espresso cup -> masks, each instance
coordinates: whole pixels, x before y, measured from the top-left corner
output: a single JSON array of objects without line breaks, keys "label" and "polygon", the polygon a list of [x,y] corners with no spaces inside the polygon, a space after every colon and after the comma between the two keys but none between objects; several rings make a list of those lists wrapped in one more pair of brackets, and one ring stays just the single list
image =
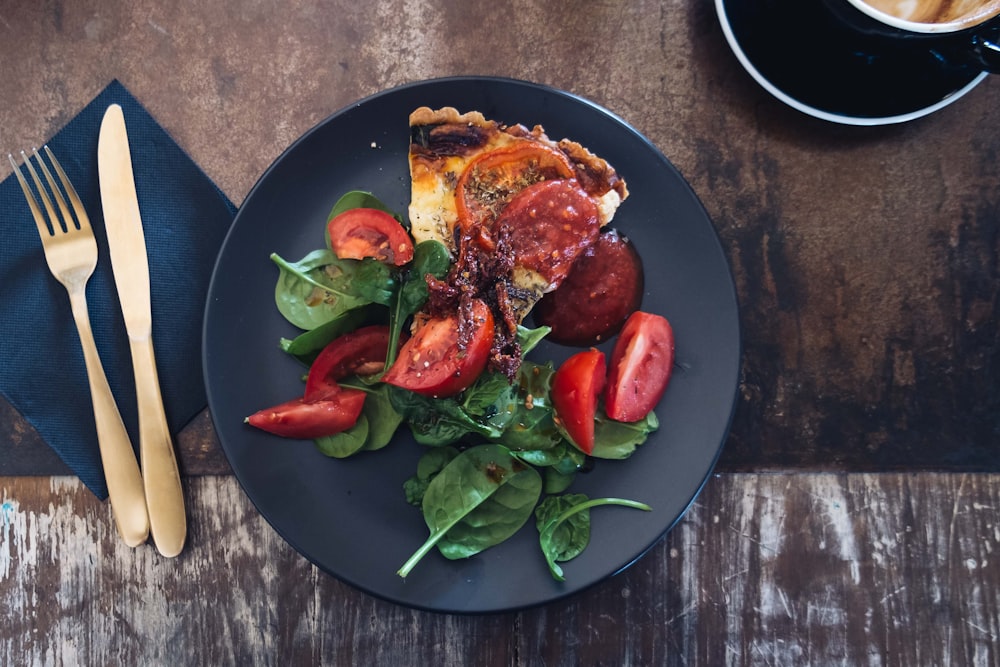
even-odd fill
[{"label": "espresso cup", "polygon": [[726,37],[744,66],[764,87],[790,105],[818,117],[849,124],[880,124],[905,121],[925,115],[960,98],[990,72],[1000,72],[1000,0],[715,0]]},{"label": "espresso cup", "polygon": [[941,57],[955,64],[966,64],[992,72],[1000,72],[1000,0],[823,0],[833,15],[851,29],[861,34],[877,36],[889,41],[896,40],[922,44],[931,49],[937,49]]}]

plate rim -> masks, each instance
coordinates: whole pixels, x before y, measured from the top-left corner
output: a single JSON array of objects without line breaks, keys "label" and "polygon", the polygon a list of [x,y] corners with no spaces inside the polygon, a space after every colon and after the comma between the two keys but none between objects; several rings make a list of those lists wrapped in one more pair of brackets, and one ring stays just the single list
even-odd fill
[{"label": "plate rim", "polygon": [[462,75],[416,80],[380,90],[341,107],[317,122],[294,140],[267,166],[243,200],[219,250],[209,283],[202,329],[202,367],[210,415],[215,413],[207,340],[211,322],[210,318],[220,263],[232,237],[237,234],[244,207],[285,159],[313,135],[341,116],[374,100],[411,89],[432,85],[470,83],[490,85],[498,84],[528,87],[543,95],[553,95],[568,99],[608,118],[643,144],[684,186],[706,222],[716,249],[723,260],[725,277],[735,315],[735,368],[730,369],[734,379],[727,415],[708,467],[679,512],[646,545],[640,545],[634,556],[590,581],[553,595],[542,596],[534,602],[482,609],[455,609],[398,599],[336,571],[300,547],[283,526],[277,525],[260,505],[233,463],[227,437],[217,430],[219,442],[241,488],[258,513],[279,536],[301,556],[328,575],[374,598],[404,607],[426,612],[465,615],[482,615],[514,612],[556,602],[582,593],[616,576],[632,566],[663,540],[686,515],[712,476],[729,436],[739,401],[739,378],[742,371],[743,335],[740,317],[740,305],[733,270],[718,230],[700,198],[677,168],[651,140],[614,112],[591,100],[574,93],[543,84],[518,78],[495,76]]}]

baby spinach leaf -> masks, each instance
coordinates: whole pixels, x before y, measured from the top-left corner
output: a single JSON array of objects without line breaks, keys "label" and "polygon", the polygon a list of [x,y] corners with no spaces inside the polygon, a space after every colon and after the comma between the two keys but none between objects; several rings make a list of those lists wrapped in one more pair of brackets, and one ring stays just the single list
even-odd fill
[{"label": "baby spinach leaf", "polygon": [[361,450],[364,446],[369,432],[369,421],[363,412],[353,427],[343,432],[318,438],[314,441],[317,447],[324,455],[334,458],[346,458]]},{"label": "baby spinach leaf", "polygon": [[521,349],[522,354],[526,355],[537,346],[552,329],[548,326],[540,326],[536,328],[528,328],[519,324],[516,331],[518,343]]},{"label": "baby spinach leaf", "polygon": [[[393,386],[389,393],[393,406],[409,424],[415,440],[421,444],[435,447],[454,444],[466,436],[475,435],[487,440],[495,440],[503,434],[508,418],[503,412],[509,402],[504,396],[488,393],[498,387],[489,376],[479,377],[475,384],[456,398],[431,398]],[[489,409],[488,399],[496,404],[496,409]],[[509,387],[505,381],[503,385],[505,390]]]},{"label": "baby spinach leaf", "polygon": [[471,448],[461,453],[445,466],[429,484],[422,503],[424,517],[430,531],[430,537],[397,572],[404,578],[436,544],[442,554],[451,559],[468,557],[505,540],[517,531],[530,517],[540,495],[542,483],[538,472],[519,461],[503,446],[491,444]]},{"label": "baby spinach leaf", "polygon": [[646,417],[636,422],[628,423],[615,421],[609,418],[601,407],[595,417],[595,446],[590,455],[595,458],[608,459],[625,459],[631,456],[637,447],[645,442],[651,432],[657,430],[659,423],[655,413],[651,411]]},{"label": "baby spinach leaf", "polygon": [[459,454],[459,450],[452,447],[428,448],[418,461],[416,474],[404,482],[404,491],[408,503],[419,507],[422,503],[424,494],[432,479],[449,463]]},{"label": "baby spinach leaf", "polygon": [[488,372],[483,374],[467,389],[461,395],[461,409],[474,420],[492,430],[489,437],[499,437],[501,433],[510,423],[514,413],[517,396],[517,390],[502,373]]},{"label": "baby spinach leaf", "polygon": [[543,472],[543,492],[550,495],[562,493],[572,484],[576,477],[575,471],[571,473],[563,473],[554,467],[546,467]]},{"label": "baby spinach leaf", "polygon": [[515,456],[529,464],[543,469],[544,489],[545,494],[557,494],[563,492],[574,480],[578,471],[582,469],[587,460],[585,455],[564,440],[551,449],[518,451],[512,452]]},{"label": "baby spinach leaf", "polygon": [[477,431],[478,425],[466,416],[452,399],[434,400],[398,387],[390,386],[389,395],[392,406],[407,422],[416,441],[427,446],[445,446],[457,442],[466,435]]},{"label": "baby spinach leaf", "polygon": [[556,561],[567,561],[579,555],[589,543],[590,535],[590,521],[589,510],[595,506],[618,505],[651,512],[650,506],[637,501],[615,498],[603,498],[591,500],[584,494],[567,494],[560,496],[549,496],[535,509],[536,524],[540,537],[540,546],[553,577],[560,582],[565,580],[563,571]]},{"label": "baby spinach leaf", "polygon": [[289,322],[303,330],[312,330],[338,317],[348,311],[370,303],[387,303],[391,297],[394,283],[390,268],[373,260],[341,260],[328,250],[315,250],[297,262],[288,262],[275,253],[270,258],[279,266],[279,276],[275,290],[275,299],[278,309]]},{"label": "baby spinach leaf", "polygon": [[549,397],[549,388],[554,371],[550,365],[541,365],[524,359],[519,370],[516,385],[516,395],[513,403],[514,411],[499,441],[513,450],[543,450],[555,447],[563,440],[563,435],[558,429],[553,419],[553,411]]},{"label": "baby spinach leaf", "polygon": [[363,448],[366,451],[374,451],[383,448],[388,445],[404,418],[393,408],[389,395],[389,385],[381,384],[376,384],[368,390],[362,413],[368,420],[369,428],[367,438]]},{"label": "baby spinach leaf", "polygon": [[307,366],[311,364],[322,349],[333,340],[347,333],[356,329],[369,319],[369,308],[361,307],[344,312],[334,319],[311,330],[304,332],[293,339],[281,339],[280,344],[281,349],[296,358]]},{"label": "baby spinach leaf", "polygon": [[551,467],[560,461],[562,457],[562,452],[555,448],[546,450],[512,450],[513,455],[528,464],[537,467]]},{"label": "baby spinach leaf", "polygon": [[352,262],[355,269],[351,283],[351,287],[354,293],[372,303],[388,306],[391,302],[397,289],[396,270],[388,265],[370,257],[359,260],[340,260]]}]

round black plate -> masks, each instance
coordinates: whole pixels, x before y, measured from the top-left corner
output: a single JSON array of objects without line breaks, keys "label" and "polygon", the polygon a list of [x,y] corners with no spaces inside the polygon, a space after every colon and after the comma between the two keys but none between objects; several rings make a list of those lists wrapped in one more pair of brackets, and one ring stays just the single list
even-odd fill
[{"label": "round black plate", "polygon": [[[204,325],[204,368],[211,415],[229,462],[251,501],[286,541],[322,569],[375,596],[420,609],[462,613],[499,612],[527,607],[575,593],[627,567],[660,539],[683,514],[709,476],[726,437],[735,401],[740,355],[737,303],[731,273],[710,219],[688,185],[666,158],[641,135],[604,109],[570,94],[514,80],[468,77],[416,83],[377,94],[335,113],[300,138],[268,169],[245,200],[222,247],[210,287]],[[278,271],[268,258],[271,252],[296,260],[323,244],[325,219],[334,202],[348,189],[367,189],[402,213],[409,201],[408,143],[410,111],[421,105],[476,110],[502,122],[544,125],[549,136],[574,138],[617,167],[632,191],[613,223],[634,240],[645,262],[647,288],[642,309],[666,315],[675,328],[678,368],[657,413],[662,425],[629,461],[601,461],[570,488],[594,497],[617,496],[641,500],[655,508],[649,513],[615,507],[595,509],[592,514],[593,538],[585,553],[565,566],[567,581],[559,584],[549,576],[532,523],[504,544],[464,561],[448,561],[434,550],[405,581],[394,573],[428,537],[420,511],[405,502],[401,486],[414,472],[421,449],[403,428],[386,449],[341,460],[326,458],[309,442],[280,439],[246,426],[242,419],[257,410],[302,394],[301,366],[278,350],[278,339],[298,333],[279,314],[272,299]],[[559,361],[574,350],[544,343],[531,358]]]},{"label": "round black plate", "polygon": [[[817,0],[716,0],[716,9],[729,45],[746,70],[769,92],[790,106],[810,115],[838,123],[857,125],[880,125],[908,121],[931,113],[957,100],[984,79],[988,74],[971,67],[946,64],[939,53],[919,44],[887,47],[883,39],[856,36],[836,27]],[[810,29],[817,25],[827,25],[822,29]]]}]

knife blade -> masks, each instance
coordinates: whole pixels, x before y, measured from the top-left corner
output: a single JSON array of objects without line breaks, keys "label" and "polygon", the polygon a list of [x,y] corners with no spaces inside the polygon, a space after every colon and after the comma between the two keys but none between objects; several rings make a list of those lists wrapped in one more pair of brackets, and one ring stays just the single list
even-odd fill
[{"label": "knife blade", "polygon": [[140,458],[152,538],[159,552],[164,556],[173,557],[180,553],[186,539],[186,521],[183,495],[177,463],[160,391],[152,337],[152,322],[149,267],[126,127],[122,108],[115,103],[106,110],[99,133],[98,158],[100,190],[114,279],[128,335],[136,387],[139,422]]}]

